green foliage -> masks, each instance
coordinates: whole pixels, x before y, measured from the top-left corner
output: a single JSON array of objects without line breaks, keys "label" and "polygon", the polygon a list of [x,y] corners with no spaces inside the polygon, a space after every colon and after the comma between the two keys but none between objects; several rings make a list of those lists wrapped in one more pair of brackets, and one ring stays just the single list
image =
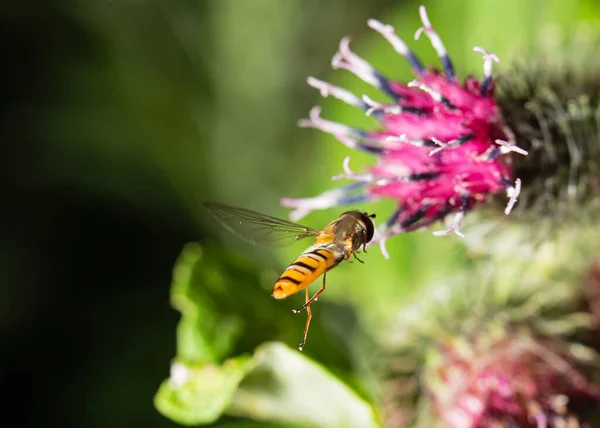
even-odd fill
[{"label": "green foliage", "polygon": [[[181,312],[182,316],[177,332],[178,342],[178,357],[188,363],[196,364],[213,363],[218,361],[231,351],[234,341],[239,335],[242,328],[241,320],[237,315],[225,316],[215,311],[213,295],[228,298],[222,295],[227,292],[225,281],[236,274],[232,272],[226,277],[219,273],[219,269],[215,270],[210,259],[201,262],[203,252],[201,246],[194,244],[189,244],[183,251],[174,269],[174,276],[171,291],[171,301],[174,308]],[[199,287],[197,279],[203,281]]]},{"label": "green foliage", "polygon": [[370,404],[361,398],[350,388],[315,361],[305,357],[302,353],[279,343],[267,343],[257,348],[254,358],[257,365],[241,385],[228,413],[253,418],[259,421],[275,421],[307,427],[323,428],[330,427],[369,428],[378,426],[374,410]]},{"label": "green foliage", "polygon": [[[171,293],[172,304],[181,314],[177,337],[177,355],[171,366],[171,377],[162,383],[155,397],[155,405],[162,414],[184,425],[211,424],[224,413],[260,420],[315,427],[376,427],[374,411],[368,403],[327,369],[299,352],[279,343],[267,343],[257,348],[253,355],[230,356],[244,351],[265,340],[267,336],[277,337],[276,331],[280,329],[283,336],[290,331],[300,332],[298,319],[286,310],[287,319],[275,307],[276,303],[259,287],[260,277],[259,270],[248,260],[214,245],[203,247],[197,244],[189,244],[184,249],[174,269]],[[332,340],[324,338],[317,330],[310,338],[311,346],[323,346]]]},{"label": "green foliage", "polygon": [[[188,425],[196,425],[212,423],[220,417],[230,404],[237,389],[244,376],[252,367],[254,363],[250,357],[244,356],[227,360],[220,366],[207,364],[191,367],[179,362],[174,362],[172,368],[172,377],[162,383],[155,397],[155,404],[158,410],[165,416],[181,424]],[[181,384],[176,379],[177,375],[182,377]]]}]

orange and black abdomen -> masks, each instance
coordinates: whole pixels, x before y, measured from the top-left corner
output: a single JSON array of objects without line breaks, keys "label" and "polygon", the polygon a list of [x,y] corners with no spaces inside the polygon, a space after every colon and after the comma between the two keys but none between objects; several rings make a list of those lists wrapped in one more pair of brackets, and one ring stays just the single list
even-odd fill
[{"label": "orange and black abdomen", "polygon": [[322,246],[315,245],[309,248],[291,263],[274,285],[273,297],[277,299],[283,299],[307,287],[317,279],[324,272],[338,263],[334,254],[328,249]]}]

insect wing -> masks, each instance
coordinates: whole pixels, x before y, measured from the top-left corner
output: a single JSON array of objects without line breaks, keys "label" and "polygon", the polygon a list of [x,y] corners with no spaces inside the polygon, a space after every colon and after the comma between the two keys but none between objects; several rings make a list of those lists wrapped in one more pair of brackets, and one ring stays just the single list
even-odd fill
[{"label": "insect wing", "polygon": [[281,219],[242,208],[234,207],[218,203],[205,203],[204,205],[210,210],[218,221],[228,230],[239,237],[254,244],[279,247],[290,245],[299,239],[317,236],[320,232],[317,230]]}]

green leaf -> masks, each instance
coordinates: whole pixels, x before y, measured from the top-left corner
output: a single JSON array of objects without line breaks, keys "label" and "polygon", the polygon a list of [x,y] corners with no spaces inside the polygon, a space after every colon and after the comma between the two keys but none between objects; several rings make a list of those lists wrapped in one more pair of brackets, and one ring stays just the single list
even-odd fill
[{"label": "green leaf", "polygon": [[252,357],[244,356],[229,359],[221,366],[213,364],[187,365],[180,360],[175,360],[171,367],[171,376],[162,383],[155,397],[155,405],[160,413],[176,422],[186,425],[201,425],[213,423],[224,413],[257,421],[295,426],[322,428],[345,427],[369,428],[379,426],[374,409],[349,387],[323,367],[300,352],[280,343],[271,342],[261,345]]},{"label": "green leaf", "polygon": [[189,366],[180,361],[175,361],[172,365],[170,378],[162,383],[155,397],[155,405],[161,414],[181,424],[188,425],[208,424],[217,420],[229,405],[239,384],[245,375],[255,364],[250,356],[242,356],[226,360],[222,366],[207,364],[200,366]]},{"label": "green leaf", "polygon": [[320,365],[303,354],[280,343],[267,343],[257,348],[255,355],[255,367],[240,386],[228,411],[231,415],[248,417],[254,420],[295,424],[305,427],[331,428],[335,427],[358,428],[379,427],[373,408],[349,387]]},{"label": "green leaf", "polygon": [[[232,396],[249,369],[265,359],[270,353],[259,349],[254,360],[247,357],[230,358],[235,355],[247,354],[264,341],[282,340],[288,343],[296,343],[300,339],[305,318],[294,316],[289,306],[273,300],[269,295],[272,279],[260,280],[265,277],[260,265],[220,246],[191,243],[185,246],[174,268],[171,295],[172,305],[182,314],[177,330],[177,355],[171,369],[171,377],[160,386],[154,404],[163,415],[181,424],[207,424],[217,419],[228,409]],[[309,338],[310,348],[306,350],[339,376],[348,376],[349,368],[347,352],[319,325],[322,319],[320,312],[314,320]],[[367,405],[330,373],[320,368],[323,375],[310,381],[319,386],[331,382],[343,390],[342,402],[350,395],[362,403],[362,409]],[[285,353],[278,351],[275,360],[267,359],[270,365],[278,362],[284,367],[288,361],[311,361],[295,350]],[[338,322],[343,318],[348,323],[347,308],[320,304],[319,308],[329,309]],[[278,415],[263,414],[259,421],[281,422]],[[286,385],[297,385],[296,371],[291,371],[289,380],[279,380]],[[292,400],[298,401],[297,391],[285,386]],[[286,425],[297,424],[295,420],[285,420]],[[306,426],[301,418],[299,426]],[[309,366],[320,367],[311,362]]]},{"label": "green leaf", "polygon": [[[203,250],[198,244],[193,243],[186,245],[175,265],[171,290],[171,300],[173,307],[181,312],[182,318],[177,328],[178,357],[188,363],[199,364],[217,362],[227,354],[241,330],[242,326],[239,317],[233,316],[224,317],[219,313],[218,308],[214,304],[214,293],[225,286],[226,279],[218,267],[213,267],[210,258],[205,257]],[[197,272],[198,268],[202,268],[204,280],[199,282]]]}]

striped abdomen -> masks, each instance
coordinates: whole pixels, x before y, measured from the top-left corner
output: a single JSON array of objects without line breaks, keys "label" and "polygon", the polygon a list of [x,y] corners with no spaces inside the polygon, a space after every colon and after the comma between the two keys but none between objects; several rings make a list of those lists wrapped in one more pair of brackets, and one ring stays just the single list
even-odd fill
[{"label": "striped abdomen", "polygon": [[274,286],[273,297],[277,299],[282,299],[307,287],[317,279],[322,274],[327,270],[336,266],[339,262],[334,253],[325,246],[320,245],[310,247],[290,264],[277,281]]}]

